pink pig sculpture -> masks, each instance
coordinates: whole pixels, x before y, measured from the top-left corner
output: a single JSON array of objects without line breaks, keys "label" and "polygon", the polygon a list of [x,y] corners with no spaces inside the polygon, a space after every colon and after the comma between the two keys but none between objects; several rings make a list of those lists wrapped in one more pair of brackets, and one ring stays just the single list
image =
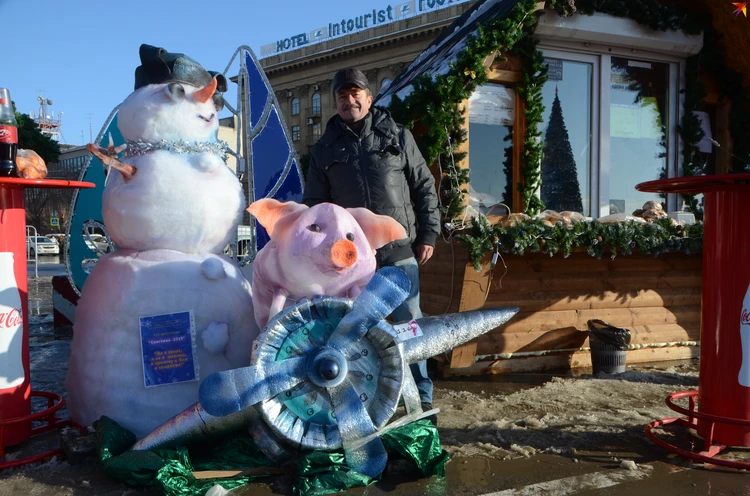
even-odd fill
[{"label": "pink pig sculpture", "polygon": [[253,303],[256,322],[263,329],[270,319],[283,309],[287,302],[316,295],[356,298],[376,271],[375,251],[389,242],[407,237],[405,229],[391,217],[375,214],[364,208],[343,208],[331,203],[323,203],[310,207],[294,202],[282,202],[268,198],[253,202],[247,209],[268,232],[271,241],[259,251],[253,264]]}]

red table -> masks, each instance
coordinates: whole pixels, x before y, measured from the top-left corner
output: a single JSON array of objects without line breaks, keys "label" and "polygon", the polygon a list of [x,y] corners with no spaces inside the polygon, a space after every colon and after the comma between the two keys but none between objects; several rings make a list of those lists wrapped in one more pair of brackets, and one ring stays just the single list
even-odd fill
[{"label": "red table", "polygon": [[[698,454],[680,454],[714,464],[745,468],[749,468],[749,464],[728,463],[712,458],[727,446],[750,446],[750,224],[747,217],[750,204],[750,173],[673,178],[642,183],[636,186],[638,191],[666,193],[704,193],[704,219],[701,332],[699,390],[671,394],[667,399],[668,406],[674,410],[687,415],[688,419],[666,419],[650,424],[647,433],[653,440],[672,451],[674,447],[652,437],[651,428],[676,421],[689,428],[695,428],[704,441],[704,451]],[[672,400],[685,397],[689,398],[689,409],[679,407]]]},{"label": "red table", "polygon": [[[24,188],[94,188],[95,184],[87,182],[47,179],[31,179],[0,177],[0,259],[3,263],[0,284],[3,293],[0,302],[7,302],[0,309],[0,358],[3,362],[0,367],[0,453],[0,459],[5,457],[5,446],[11,446],[27,440],[31,435],[58,427],[62,424],[71,425],[66,421],[61,422],[53,415],[62,405],[62,398],[54,393],[32,392],[30,384],[28,320],[28,287],[26,257],[26,219],[24,203]],[[31,414],[31,396],[40,396],[48,399],[48,410],[35,414]],[[0,469],[33,461],[49,454],[48,453],[32,459],[0,463]],[[32,430],[32,420],[49,422],[47,426]],[[13,268],[14,280],[8,274],[11,264]],[[16,308],[15,302],[20,302],[20,308]],[[19,328],[19,311],[22,324]]]}]

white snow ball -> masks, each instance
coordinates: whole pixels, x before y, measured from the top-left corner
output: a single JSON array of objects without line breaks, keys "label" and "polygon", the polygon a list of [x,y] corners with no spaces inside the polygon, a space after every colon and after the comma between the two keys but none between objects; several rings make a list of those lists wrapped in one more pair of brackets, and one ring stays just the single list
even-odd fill
[{"label": "white snow ball", "polygon": [[224,269],[224,266],[221,260],[217,258],[209,258],[201,263],[201,269],[204,275],[210,280],[216,280],[227,277],[227,275]]},{"label": "white snow ball", "polygon": [[216,355],[223,352],[229,340],[229,329],[226,323],[211,321],[206,329],[201,334],[204,348],[212,355]]}]

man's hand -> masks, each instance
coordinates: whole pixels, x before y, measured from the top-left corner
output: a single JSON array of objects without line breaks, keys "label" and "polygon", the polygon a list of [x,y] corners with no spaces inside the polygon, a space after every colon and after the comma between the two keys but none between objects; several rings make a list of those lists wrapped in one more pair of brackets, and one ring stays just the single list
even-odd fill
[{"label": "man's hand", "polygon": [[424,244],[416,245],[416,258],[419,264],[422,265],[426,263],[432,256],[434,251],[434,247],[430,245]]}]

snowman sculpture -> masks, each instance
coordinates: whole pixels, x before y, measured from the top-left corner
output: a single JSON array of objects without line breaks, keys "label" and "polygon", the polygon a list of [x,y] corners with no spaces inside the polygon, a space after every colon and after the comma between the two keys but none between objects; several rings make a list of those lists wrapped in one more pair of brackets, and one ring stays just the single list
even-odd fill
[{"label": "snowman sculpture", "polygon": [[105,414],[131,431],[139,438],[198,400],[199,381],[212,373],[249,365],[252,343],[259,333],[253,317],[252,289],[234,261],[220,254],[242,219],[245,201],[240,181],[225,164],[226,144],[217,140],[218,113],[223,105],[221,92],[226,91],[226,78],[207,71],[187,56],[147,45],[140,46],[141,65],[136,70],[135,91],[119,106],[118,127],[127,143],[121,161],[115,155],[122,150],[88,148],[118,172],[111,171],[102,199],[102,212],[109,235],[120,249],[101,258],[83,287],[76,314],[69,370],[66,383],[71,418],[87,426]]}]

